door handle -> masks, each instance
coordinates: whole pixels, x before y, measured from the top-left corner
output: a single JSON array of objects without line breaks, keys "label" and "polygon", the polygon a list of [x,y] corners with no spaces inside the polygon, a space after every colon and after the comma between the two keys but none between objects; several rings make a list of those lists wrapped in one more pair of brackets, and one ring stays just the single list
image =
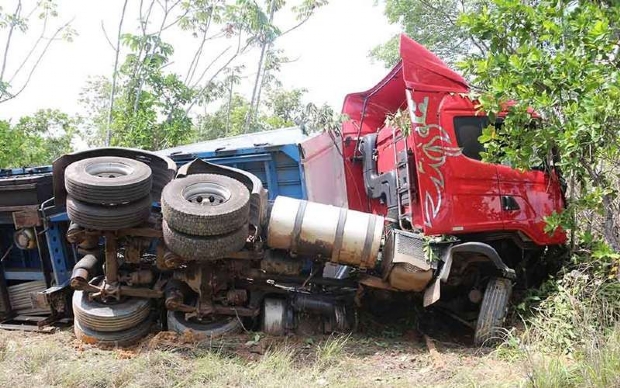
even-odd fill
[{"label": "door handle", "polygon": [[520,210],[520,208],[515,198],[511,196],[501,196],[501,204],[502,210],[507,211],[511,211]]}]

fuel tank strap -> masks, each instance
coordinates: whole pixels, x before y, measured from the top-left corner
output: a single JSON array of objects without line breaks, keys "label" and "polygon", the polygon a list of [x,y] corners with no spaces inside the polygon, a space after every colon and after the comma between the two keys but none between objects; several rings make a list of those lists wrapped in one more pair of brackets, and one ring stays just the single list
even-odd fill
[{"label": "fuel tank strap", "polygon": [[341,208],[339,214],[334,245],[334,249],[333,251],[337,256],[332,258],[332,261],[339,262],[340,258],[340,254],[342,246],[344,235],[344,228],[346,221],[347,217],[348,209],[344,208]]},{"label": "fuel tank strap", "polygon": [[368,267],[367,265],[370,258],[370,253],[372,245],[374,239],[374,235],[377,217],[376,215],[373,215],[368,222],[366,234],[362,253],[360,261],[360,269],[365,269]]},{"label": "fuel tank strap", "polygon": [[306,208],[307,206],[307,201],[301,200],[297,211],[291,236],[292,237],[290,250],[293,255],[297,253],[298,243],[300,240],[301,230]]}]

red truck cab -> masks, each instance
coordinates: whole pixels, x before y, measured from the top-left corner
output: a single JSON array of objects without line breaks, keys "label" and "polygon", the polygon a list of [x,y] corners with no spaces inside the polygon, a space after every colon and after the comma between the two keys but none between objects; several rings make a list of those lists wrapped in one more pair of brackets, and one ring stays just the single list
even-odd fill
[{"label": "red truck cab", "polygon": [[[403,35],[400,42],[401,60],[381,82],[366,92],[348,94],[342,112],[349,117],[342,127],[342,147],[349,209],[382,215],[387,219],[386,241],[378,277],[362,279],[361,283],[370,286],[402,291],[424,292],[424,305],[442,304],[476,327],[474,343],[483,344],[500,334],[514,282],[524,279],[526,288],[531,275],[544,276],[542,256],[549,246],[565,244],[566,236],[562,230],[546,233],[546,217],[564,210],[564,197],[559,173],[552,165],[523,171],[509,166],[482,161],[483,146],[478,139],[489,124],[489,119],[470,96],[470,89],[466,81],[420,44]],[[449,240],[434,258],[429,257],[423,246],[434,240]]]},{"label": "red truck cab", "polygon": [[[525,242],[543,246],[565,243],[565,235],[561,232],[550,234],[545,232],[545,217],[562,210],[564,206],[561,185],[556,172],[552,169],[521,171],[504,165],[482,162],[480,154],[485,149],[478,140],[483,128],[489,125],[487,117],[477,109],[477,103],[468,97],[470,89],[465,80],[422,46],[403,35],[400,48],[401,60],[381,82],[368,91],[350,94],[345,99],[343,111],[350,119],[343,124],[342,132],[345,168],[349,208],[386,215],[396,219],[404,228],[419,231],[427,235],[458,235],[484,233],[509,233]],[[411,129],[394,128],[386,124],[386,118],[400,110],[407,111],[411,119]]]}]

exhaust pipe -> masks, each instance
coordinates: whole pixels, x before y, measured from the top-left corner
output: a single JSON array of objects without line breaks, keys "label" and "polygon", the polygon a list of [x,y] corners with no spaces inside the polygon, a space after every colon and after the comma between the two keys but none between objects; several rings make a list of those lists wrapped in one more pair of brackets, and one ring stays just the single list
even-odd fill
[{"label": "exhaust pipe", "polygon": [[98,260],[95,256],[90,254],[85,256],[77,262],[73,269],[71,277],[70,282],[71,287],[76,290],[83,290],[87,287],[90,280],[96,272],[97,268]]}]

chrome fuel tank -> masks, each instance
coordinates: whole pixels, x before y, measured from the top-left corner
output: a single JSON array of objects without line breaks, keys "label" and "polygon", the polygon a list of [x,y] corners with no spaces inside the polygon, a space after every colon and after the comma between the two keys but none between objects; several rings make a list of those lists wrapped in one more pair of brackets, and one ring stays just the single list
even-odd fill
[{"label": "chrome fuel tank", "polygon": [[376,261],[381,242],[384,226],[384,218],[376,215],[287,197],[279,196],[274,202],[269,221],[268,230],[267,245],[272,248],[286,250],[295,255],[310,257],[321,257],[327,261],[364,268],[372,268]]}]

